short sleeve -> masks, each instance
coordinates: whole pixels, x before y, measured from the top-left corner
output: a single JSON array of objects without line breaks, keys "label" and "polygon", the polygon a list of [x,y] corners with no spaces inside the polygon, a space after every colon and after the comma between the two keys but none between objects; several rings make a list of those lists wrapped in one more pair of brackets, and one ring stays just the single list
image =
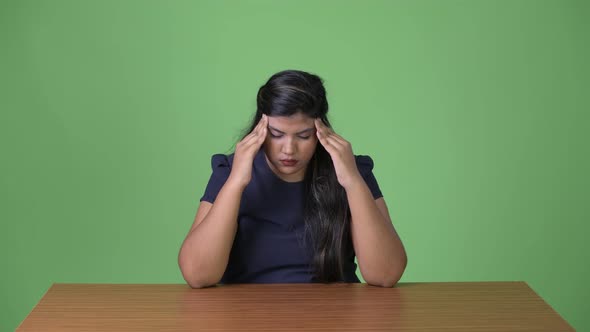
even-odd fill
[{"label": "short sleeve", "polygon": [[199,201],[207,201],[213,204],[219,192],[225,183],[230,174],[231,168],[230,161],[227,155],[221,154],[216,154],[211,157],[211,161],[212,173],[206,188],[204,194]]},{"label": "short sleeve", "polygon": [[374,166],[372,158],[368,156],[364,155],[355,156],[356,160],[357,166],[361,175],[365,181],[371,192],[374,198],[377,199],[383,196],[376,179],[372,171]]}]

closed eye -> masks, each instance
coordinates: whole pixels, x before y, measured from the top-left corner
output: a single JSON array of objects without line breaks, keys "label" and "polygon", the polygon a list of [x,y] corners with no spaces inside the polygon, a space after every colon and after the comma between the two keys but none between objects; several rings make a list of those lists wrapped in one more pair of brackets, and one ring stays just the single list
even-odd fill
[{"label": "closed eye", "polygon": [[[284,136],[282,135],[276,135],[271,132],[270,131],[270,136],[273,138],[280,138]],[[312,136],[298,136],[298,138],[306,140],[310,138]]]}]

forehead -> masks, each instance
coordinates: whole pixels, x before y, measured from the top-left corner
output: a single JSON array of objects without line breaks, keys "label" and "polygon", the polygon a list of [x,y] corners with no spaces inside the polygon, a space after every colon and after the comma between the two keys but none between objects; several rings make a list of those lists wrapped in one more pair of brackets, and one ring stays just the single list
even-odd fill
[{"label": "forehead", "polygon": [[314,127],[314,119],[308,116],[301,113],[297,113],[289,117],[281,116],[268,116],[268,124],[273,127],[279,130],[287,132],[292,131],[298,131],[303,130]]}]

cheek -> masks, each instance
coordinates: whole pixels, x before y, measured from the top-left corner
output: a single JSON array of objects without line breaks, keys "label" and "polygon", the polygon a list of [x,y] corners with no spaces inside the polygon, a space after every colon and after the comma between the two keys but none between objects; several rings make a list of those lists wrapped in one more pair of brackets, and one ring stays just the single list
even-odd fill
[{"label": "cheek", "polygon": [[308,142],[307,141],[303,147],[303,149],[307,158],[307,159],[311,159],[312,156],[315,151],[316,147],[318,143],[317,140],[313,140],[313,141]]},{"label": "cheek", "polygon": [[274,155],[278,147],[277,143],[269,137],[267,137],[264,142],[263,145],[263,147],[265,151],[268,154]]}]

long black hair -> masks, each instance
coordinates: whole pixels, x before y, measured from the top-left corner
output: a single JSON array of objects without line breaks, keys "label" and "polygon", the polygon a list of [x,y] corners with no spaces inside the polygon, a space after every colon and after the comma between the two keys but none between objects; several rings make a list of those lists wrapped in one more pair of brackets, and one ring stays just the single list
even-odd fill
[{"label": "long black hair", "polygon": [[[312,267],[316,280],[322,282],[343,281],[344,277],[343,267],[347,252],[351,249],[350,226],[350,211],[345,190],[338,182],[333,163],[329,154],[319,141],[307,167],[304,179],[305,200],[303,213],[305,226],[304,240],[309,241],[312,252]],[[312,118],[320,118],[326,126],[331,127],[327,118],[328,106],[323,80],[319,76],[302,71],[294,70],[286,70],[274,74],[259,90],[257,96],[257,109],[251,124],[244,136],[250,133],[258,123],[264,113],[268,116],[290,116],[300,112]]]}]

